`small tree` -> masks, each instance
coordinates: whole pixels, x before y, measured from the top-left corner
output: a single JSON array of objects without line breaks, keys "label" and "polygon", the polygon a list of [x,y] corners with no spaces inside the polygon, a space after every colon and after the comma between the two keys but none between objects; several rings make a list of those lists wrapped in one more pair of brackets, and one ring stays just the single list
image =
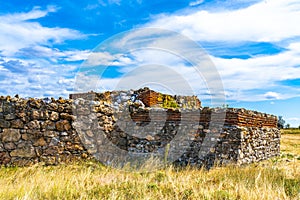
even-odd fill
[{"label": "small tree", "polygon": [[278,119],[278,124],[277,125],[279,129],[283,129],[285,124],[285,121],[282,116],[279,116]]},{"label": "small tree", "polygon": [[288,129],[290,128],[290,124],[286,124],[285,128]]},{"label": "small tree", "polygon": [[300,124],[298,128],[299,130],[300,128]]},{"label": "small tree", "polygon": [[222,104],[222,108],[227,109],[229,108],[229,104]]}]

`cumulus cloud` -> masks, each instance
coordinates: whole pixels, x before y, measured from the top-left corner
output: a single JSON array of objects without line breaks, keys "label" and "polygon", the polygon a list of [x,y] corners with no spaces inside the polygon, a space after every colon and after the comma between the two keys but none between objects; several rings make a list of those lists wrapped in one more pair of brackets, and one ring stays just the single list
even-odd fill
[{"label": "cumulus cloud", "polygon": [[276,92],[270,92],[272,91],[265,93],[264,95],[266,99],[273,99],[271,100],[275,99],[279,99],[280,98],[280,94]]},{"label": "cumulus cloud", "polygon": [[[300,78],[300,69],[298,66],[300,62],[299,54],[300,52],[297,48],[291,48],[284,52],[274,55],[268,55],[246,59],[241,59],[235,58],[231,59],[227,59],[215,57],[211,56],[213,61],[217,67],[224,81],[228,81],[232,83],[232,87],[236,86],[236,88],[245,89],[252,89],[264,87],[274,85],[276,81],[284,80],[289,79],[295,79]],[[296,44],[292,44],[289,46],[299,46]],[[226,85],[229,87],[231,85]]]},{"label": "cumulus cloud", "polygon": [[203,0],[195,0],[197,1],[193,1],[189,3],[189,6],[196,6],[201,4],[205,1]]},{"label": "cumulus cloud", "polygon": [[67,50],[63,51],[57,48],[51,48],[43,46],[34,46],[32,47],[28,47],[20,49],[15,55],[18,56],[25,57],[28,59],[40,58],[44,58],[53,62],[56,62],[60,60],[71,61],[82,61],[87,59],[87,57],[91,54],[90,50]]},{"label": "cumulus cloud", "polygon": [[[152,21],[142,27],[152,27],[173,30],[183,34],[200,43],[206,41],[215,42],[218,49],[218,42],[234,43],[261,42],[266,42],[275,43],[286,50],[268,56],[267,52],[263,55],[253,56],[246,59],[234,58],[228,59],[217,57],[211,55],[210,57],[218,70],[223,82],[227,99],[230,100],[270,100],[270,98],[279,98],[284,99],[299,96],[300,92],[298,88],[293,86],[280,85],[280,81],[300,78],[300,70],[299,66],[300,60],[300,42],[297,38],[300,34],[300,27],[297,25],[300,20],[300,3],[295,0],[279,0],[275,1],[262,1],[254,3],[250,6],[236,9],[225,9],[216,11],[210,10],[201,10],[201,6],[187,12],[181,12],[173,14],[165,14],[154,16]],[[178,48],[186,49],[186,47],[177,42],[170,37],[162,43],[161,48],[174,45]],[[273,92],[280,95],[272,95],[269,91]],[[160,58],[159,54],[151,56]],[[202,2],[195,1],[190,4]],[[288,39],[295,38],[292,40]]]},{"label": "cumulus cloud", "polygon": [[[270,95],[266,95],[267,92],[272,91],[279,93],[283,92],[280,96],[274,97],[284,99],[300,95],[300,91],[296,87],[282,86],[279,82],[283,80],[300,78],[300,68],[298,66],[300,62],[299,49],[299,43],[295,42],[287,45],[286,50],[278,54],[253,57],[246,59],[232,58],[234,59],[228,59],[211,56],[210,57],[214,65],[210,64],[209,66],[217,68],[217,72],[220,74],[225,90],[226,96],[228,100],[245,100],[249,101],[270,100]],[[191,63],[183,62],[191,60],[193,53],[198,56],[197,52],[201,51],[200,47],[196,48],[187,45],[179,39],[171,36],[160,34],[153,39],[146,37],[150,30],[145,29],[145,31],[135,31],[118,40],[118,45],[122,46],[130,46],[133,50],[137,46],[144,46],[135,51],[131,51],[132,62],[136,66],[152,63],[170,66],[184,77],[193,87],[197,94],[204,94],[203,98],[207,98],[207,86],[202,82],[214,82],[216,76],[216,72],[208,76],[213,71],[212,68],[201,68],[200,73],[206,74],[205,77],[199,77],[199,72],[195,71],[191,71]],[[116,58],[106,52],[106,56],[102,55],[99,60],[109,65],[103,57],[113,60]],[[123,73],[127,73],[132,69],[132,65],[125,65],[119,70]],[[151,50],[146,49],[151,46],[158,47]],[[155,76],[163,78],[162,73]],[[183,53],[188,52],[188,57]],[[155,44],[150,42],[155,41]],[[145,73],[147,72],[145,67]]]},{"label": "cumulus cloud", "polygon": [[32,97],[55,96],[66,96],[74,89],[74,78],[78,69],[79,65],[73,62],[86,60],[90,52],[89,50],[63,50],[53,47],[55,44],[59,44],[68,40],[72,40],[87,37],[85,35],[76,30],[58,27],[47,27],[40,24],[37,20],[60,10],[55,6],[49,6],[44,10],[39,7],[34,7],[30,12],[23,12],[0,15],[0,24],[1,28],[0,37],[0,84],[1,86],[0,93],[4,95],[13,95],[18,93],[22,96]]},{"label": "cumulus cloud", "polygon": [[40,7],[35,7],[29,12],[24,12],[13,14],[9,14],[2,16],[0,17],[7,22],[18,22],[24,21],[41,18],[46,16],[47,15],[52,12],[55,12],[59,9],[55,6],[48,6],[46,10],[41,10]]},{"label": "cumulus cloud", "polygon": [[[1,54],[6,56],[0,63],[0,74],[6,74],[0,84],[18,86],[17,92],[23,89],[29,93],[30,89],[41,92],[43,88],[47,88],[49,94],[54,91],[60,90],[66,93],[71,90],[72,84],[79,82],[81,86],[91,84],[95,90],[100,88],[113,89],[125,80],[130,83],[130,80],[146,80],[152,77],[157,78],[156,82],[165,79],[167,83],[181,87],[178,77],[169,74],[168,71],[158,69],[155,74],[147,68],[137,70],[138,66],[147,65],[166,66],[178,74],[192,87],[193,91],[203,99],[211,98],[213,91],[208,89],[221,86],[213,84],[220,74],[225,90],[227,100],[267,100],[282,99],[300,95],[300,88],[280,85],[280,81],[300,78],[300,42],[297,38],[289,39],[300,35],[300,29],[298,25],[300,14],[300,3],[295,0],[262,1],[247,7],[231,10],[223,10],[216,12],[209,10],[196,10],[168,15],[159,15],[143,27],[157,27],[162,28],[161,32],[156,31],[149,37],[149,30],[141,31],[134,31],[121,38],[116,38],[116,42],[102,51],[91,52],[87,50],[60,50],[50,46],[71,39],[78,39],[86,36],[78,31],[66,28],[54,27],[44,27],[35,20],[41,18],[59,10],[55,6],[51,6],[44,10],[40,8],[35,8],[29,12],[9,14],[0,16],[0,26],[4,27],[0,35],[0,46]],[[211,55],[200,71],[195,70],[189,60],[204,58],[198,52],[199,48],[194,46],[186,46],[185,40],[173,35],[166,35],[163,29],[168,29],[176,31],[200,43],[204,41],[216,42],[217,49],[217,41],[236,42],[262,41],[273,42],[284,47],[285,51],[276,54],[255,56],[247,59],[232,58],[228,59],[217,57]],[[59,61],[70,62],[86,60],[84,67],[107,66],[119,66],[118,71],[124,76],[112,78],[103,77],[99,83],[99,77],[94,76],[89,78],[82,74],[78,79],[73,79],[79,66],[69,64],[63,65],[58,65]],[[192,1],[191,6],[195,6],[202,3],[202,0]],[[18,72],[21,68],[11,67],[12,65],[21,66],[26,72]],[[212,60],[217,72],[210,69]],[[38,80],[28,74],[37,74]],[[156,47],[151,50],[146,48],[152,46]],[[83,91],[89,87],[78,88]],[[47,80],[54,80],[55,84],[51,83]],[[21,77],[22,74],[28,76],[27,78]],[[24,81],[23,85],[16,80]],[[122,49],[125,46],[133,48]],[[26,59],[18,59],[19,56]],[[10,80],[5,78],[11,76]]]},{"label": "cumulus cloud", "polygon": [[[51,63],[44,61],[37,62],[33,60],[31,61],[25,61],[20,59],[15,61],[14,68],[2,68],[4,70],[0,70],[0,84],[1,85],[0,92],[3,95],[12,95],[19,94],[23,97],[37,97],[52,96],[56,97],[61,96],[66,96],[73,91],[74,83],[74,79],[78,66],[74,65],[60,65]],[[0,63],[0,69],[3,64],[4,63]],[[51,65],[51,68],[48,66]]]},{"label": "cumulus cloud", "polygon": [[26,13],[17,13],[2,15],[0,17],[0,24],[1,28],[0,37],[0,50],[2,51],[2,55],[7,56],[12,56],[21,49],[24,48],[39,45],[37,46],[46,45],[52,43],[60,43],[66,40],[71,39],[78,39],[84,37],[84,35],[78,31],[66,28],[53,27],[51,28],[42,26],[41,24],[32,20],[38,19],[44,17],[50,13],[56,11],[58,8],[51,6],[44,10],[39,9],[41,8],[36,8]]},{"label": "cumulus cloud", "polygon": [[[300,70],[299,65],[300,61],[299,56],[300,51],[298,50],[299,43],[293,43],[289,45],[288,50],[274,55],[267,55],[245,59],[241,59],[235,58],[231,59],[227,59],[215,57],[211,57],[217,68],[222,78],[225,89],[237,94],[228,98],[232,100],[269,100],[268,95],[263,95],[267,92],[271,90],[278,93],[282,93],[279,98],[284,99],[299,96],[300,92],[298,87],[291,85],[281,85],[281,81],[287,80],[298,79],[300,78]],[[251,94],[248,93],[252,90]],[[245,96],[246,93],[250,94]]]},{"label": "cumulus cloud", "polygon": [[268,41],[280,41],[287,38],[295,37],[300,35],[300,27],[297,25],[300,20],[300,2],[297,0],[277,0],[275,1],[262,1],[245,8],[234,10],[224,10],[219,12],[215,12],[203,10],[197,10],[190,14],[183,14],[161,15],[158,16],[147,26],[164,28],[177,31],[197,41]]},{"label": "cumulus cloud", "polygon": [[91,66],[91,67],[100,65],[103,66],[121,66],[128,65],[133,63],[130,58],[125,55],[126,54],[119,53],[113,54],[109,52],[93,52],[89,53],[87,61],[84,64],[84,66]]},{"label": "cumulus cloud", "polygon": [[[216,69],[212,64],[208,55],[193,41],[175,32],[158,29],[138,29],[126,33],[110,40],[109,44],[104,43],[91,55],[85,63],[83,71],[88,75],[89,73],[93,75],[97,73],[101,78],[101,86],[108,88],[110,83],[121,89],[129,89],[135,86],[141,86],[146,83],[151,85],[155,88],[171,88],[179,94],[205,96],[205,99],[217,98],[222,99],[222,92],[224,93],[220,78]],[[116,65],[118,72],[114,78],[102,76],[103,68],[110,65]],[[101,49],[103,52],[96,52]]]},{"label": "cumulus cloud", "polygon": [[[201,41],[223,41],[227,42],[242,41],[251,41],[258,42],[262,41],[273,42],[279,42],[286,50],[276,54],[255,56],[247,59],[241,59],[237,58],[227,59],[218,57],[210,56],[221,77],[225,90],[227,100],[243,100],[252,101],[278,99],[283,99],[300,95],[300,90],[292,86],[282,86],[279,82],[284,80],[300,78],[300,68],[298,67],[300,62],[300,42],[295,39],[290,43],[284,40],[300,35],[300,27],[297,25],[300,20],[300,4],[295,0],[289,0],[287,1],[280,0],[276,1],[262,1],[245,8],[230,10],[224,10],[216,12],[201,10],[195,10],[191,13],[164,15],[159,15],[153,18],[153,21],[142,27],[155,27],[162,28],[160,33],[158,28],[153,35],[149,34],[149,30],[142,31],[134,31],[121,38],[117,38],[117,42],[111,46],[120,48],[117,54],[110,53],[109,48],[101,52],[92,53],[85,64],[93,66],[102,65],[106,66],[111,65],[120,66],[119,71],[125,75],[130,72],[132,77],[139,78],[137,74],[131,73],[137,66],[151,64],[155,64],[169,66],[183,77],[192,87],[201,98],[206,99],[213,95],[206,82],[213,82],[216,78],[216,73],[211,74],[204,67],[201,72],[207,76],[199,77],[199,73],[192,68],[193,63],[187,63],[193,56],[193,51],[196,57],[200,55],[194,52],[199,49],[186,46],[185,40],[177,37],[171,34],[167,35],[164,29],[174,30],[187,36],[201,44]],[[103,84],[109,88],[109,81],[114,85],[121,80],[119,76],[114,79],[106,78]],[[145,68],[143,74],[147,74],[152,75],[161,79],[165,77],[172,78],[164,73],[158,73],[154,75]],[[152,51],[144,49],[153,46],[157,48]],[[122,54],[130,49],[130,55]],[[126,49],[121,48],[125,46],[133,47]],[[202,1],[193,1],[194,5]],[[184,55],[188,52],[188,56]],[[177,58],[173,53],[177,54]]]}]

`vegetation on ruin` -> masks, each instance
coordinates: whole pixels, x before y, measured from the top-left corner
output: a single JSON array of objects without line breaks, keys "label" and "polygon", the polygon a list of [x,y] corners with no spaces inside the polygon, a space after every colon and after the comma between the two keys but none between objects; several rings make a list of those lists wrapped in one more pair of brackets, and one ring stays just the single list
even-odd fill
[{"label": "vegetation on ruin", "polygon": [[132,172],[118,170],[106,167],[94,162],[76,163],[69,165],[47,166],[35,165],[35,166],[20,168],[22,167],[0,168],[0,199],[198,199],[210,199],[214,200],[235,199],[255,200],[260,199],[300,199],[300,133],[291,134],[286,130],[282,130],[282,151],[281,156],[265,161],[239,167],[238,166],[216,167],[208,171],[204,169],[195,169],[191,168],[179,169],[169,166],[156,172],[147,172],[147,168],[151,170],[152,165],[146,165],[144,169]]},{"label": "vegetation on ruin", "polygon": [[175,99],[170,95],[167,95],[159,94],[158,98],[158,102],[162,102],[162,107],[165,108],[178,108],[180,107],[177,103]]}]

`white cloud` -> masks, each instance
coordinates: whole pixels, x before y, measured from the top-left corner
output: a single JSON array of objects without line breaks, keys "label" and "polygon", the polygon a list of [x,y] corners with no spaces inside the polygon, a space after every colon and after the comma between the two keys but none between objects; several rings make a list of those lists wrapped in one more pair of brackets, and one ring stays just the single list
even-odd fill
[{"label": "white cloud", "polygon": [[[112,90],[138,89],[138,88],[147,86],[162,92],[185,95],[197,95],[202,99],[215,99],[222,95],[219,90],[223,88],[214,88],[219,85],[215,85],[215,79],[208,80],[204,80],[202,72],[203,73],[209,74],[209,71],[202,71],[195,67],[186,64],[186,60],[182,57],[162,49],[148,49],[146,45],[144,49],[140,49],[130,52],[131,63],[127,64],[126,62],[121,64],[119,70],[122,74],[122,76],[115,75],[113,78],[101,77],[101,73],[106,69],[104,65],[102,69],[97,65],[99,60],[101,64],[109,64],[120,55],[115,56],[107,52],[103,53],[94,53],[86,62],[86,64],[91,63],[93,64],[91,66],[87,65],[84,67],[89,67],[88,70],[94,75],[90,75],[91,79],[88,79],[89,75],[79,76],[76,79],[77,91],[88,91],[92,90],[97,91],[105,89]],[[207,87],[211,85],[211,89]],[[215,77],[209,75],[208,77]],[[216,104],[215,101],[212,102]]]},{"label": "white cloud", "polygon": [[55,12],[57,8],[49,6],[47,10],[41,10],[38,8],[34,9],[29,12],[25,13],[18,13],[3,15],[0,16],[0,25],[1,29],[0,36],[0,48],[2,55],[7,56],[12,56],[21,49],[28,47],[46,45],[52,43],[60,43],[65,40],[72,39],[76,39],[84,37],[84,35],[77,31],[72,29],[55,27],[51,28],[43,26],[37,22],[29,21],[30,20],[38,19],[44,17],[51,12]]},{"label": "white cloud", "polygon": [[[125,75],[133,70],[138,66],[153,64],[167,66],[179,73],[192,87],[196,93],[202,95],[204,100],[209,95],[213,95],[213,91],[209,91],[207,83],[210,83],[210,90],[214,89],[213,83],[218,74],[211,68],[203,68],[198,72],[190,66],[185,65],[191,60],[196,59],[210,60],[204,52],[199,58],[199,53],[200,49],[192,45],[189,46],[186,38],[166,32],[162,29],[144,29],[136,30],[115,39],[108,47],[104,45],[105,51],[92,53],[86,63],[87,66],[93,66],[102,65],[106,66],[113,65],[121,66],[120,71]],[[227,59],[211,56],[210,57],[217,69],[217,71],[221,76],[224,86],[227,100],[240,100],[255,101],[275,99],[285,99],[300,95],[299,88],[280,85],[280,81],[300,78],[300,68],[298,67],[300,62],[300,42],[296,41],[286,46],[287,50],[275,55],[266,55],[254,57],[247,59]],[[172,76],[167,75],[158,69],[154,75],[145,68],[144,72],[140,72],[142,78],[145,73],[149,75],[144,80],[152,76],[157,77],[162,80],[166,77],[172,79]],[[111,81],[114,86],[117,80],[120,81],[120,76],[115,79],[105,79],[107,85]],[[113,54],[109,53],[110,48],[117,49],[117,53]],[[139,75],[135,74],[135,78],[140,79]],[[121,53],[130,51],[126,55]],[[201,73],[207,75],[201,77]],[[109,88],[109,85],[104,86]]]},{"label": "white cloud", "polygon": [[[294,95],[300,94],[300,91],[292,89],[283,91],[284,93],[279,95],[276,89],[272,94],[265,91],[257,92],[247,92],[250,90],[268,89],[272,90],[277,87],[276,81],[284,80],[288,78],[292,79],[300,76],[299,68],[294,67],[298,60],[292,58],[298,53],[296,48],[291,48],[291,50],[278,55],[257,57],[245,60],[241,59],[224,59],[212,57],[212,59],[216,65],[224,83],[226,96],[230,100],[249,100],[254,101],[270,99],[270,98],[277,99],[288,98]],[[116,82],[122,82],[122,78],[127,83],[132,83],[136,80],[142,80],[146,82],[152,78],[157,78],[157,81],[148,81],[159,83],[164,81],[171,85],[181,88],[180,81],[176,77],[166,74],[161,68],[166,66],[180,74],[182,78],[189,83],[193,90],[197,94],[203,99],[211,98],[213,92],[209,90],[205,82],[211,82],[215,79],[209,79],[205,80],[193,67],[189,66],[183,61],[184,57],[179,57],[168,51],[171,44],[172,48],[180,48],[180,45],[177,46],[172,43],[173,39],[169,37],[169,43],[167,38],[157,38],[156,44],[160,43],[162,47],[169,44],[166,49],[148,49],[147,47],[151,46],[151,42],[144,46],[144,49],[140,49],[131,52],[131,56],[132,62],[129,64],[125,63],[121,64],[120,70],[125,76],[121,78],[117,77],[114,79],[105,79],[105,88],[115,88]],[[111,62],[121,55],[114,56],[107,52],[94,54],[94,56],[100,55],[100,57],[95,59],[97,62],[93,62],[95,65],[99,60],[103,64],[111,64]],[[161,65],[154,70],[149,71],[146,66],[137,73],[132,72],[137,66],[150,65],[152,64]],[[134,44],[138,43],[138,37],[127,37],[134,49]],[[121,38],[125,40],[120,40],[122,45],[127,44],[126,39]],[[109,86],[110,80],[114,87]],[[297,47],[298,45],[294,44],[290,47]],[[176,45],[181,43],[177,39]],[[188,50],[183,45],[182,49]],[[141,40],[144,41],[144,37],[140,37]],[[125,83],[120,85],[126,87]],[[131,74],[130,78],[126,74]]]},{"label": "white cloud", "polygon": [[201,4],[205,1],[203,0],[195,0],[197,1],[193,1],[189,3],[189,6],[196,6]]},{"label": "white cloud", "polygon": [[[287,50],[278,54],[272,55],[265,55],[254,57],[247,59],[227,59],[211,56],[212,60],[220,73],[228,100],[249,100],[253,101],[266,100],[272,98],[276,99],[278,98],[283,99],[300,95],[300,91],[297,87],[280,85],[280,81],[300,78],[300,43],[296,39],[290,44],[280,41],[296,36],[300,36],[300,27],[297,25],[300,20],[300,3],[295,0],[278,0],[276,1],[262,1],[246,8],[216,12],[200,10],[190,13],[166,15],[159,15],[152,19],[154,20],[142,27],[157,27],[162,29],[158,35],[157,28],[154,35],[149,34],[149,30],[141,31],[134,31],[122,38],[118,38],[117,45],[121,48],[125,46],[133,47],[130,50],[137,48],[145,49],[150,46],[154,46],[161,50],[156,52],[146,52],[139,49],[137,53],[133,53],[133,63],[141,64],[146,63],[166,64],[180,70],[181,74],[202,93],[207,93],[202,84],[195,86],[200,81],[195,78],[195,74],[181,61],[164,54],[163,50],[172,54],[171,49],[176,50],[184,58],[192,58],[192,51],[185,57],[184,50],[191,50],[191,48],[186,46],[182,39],[166,34],[163,29],[167,29],[177,31],[201,43],[201,41],[224,41],[228,42],[239,41],[256,41],[281,42]],[[133,67],[125,65],[121,72],[128,73]],[[214,80],[215,76],[206,76],[201,79]],[[201,3],[201,1],[196,1],[193,3]],[[207,70],[202,72],[208,74]],[[271,91],[274,93],[267,93]]]},{"label": "white cloud", "polygon": [[146,26],[163,28],[177,31],[197,41],[280,41],[287,38],[295,37],[300,35],[300,26],[298,25],[300,20],[300,2],[297,0],[274,0],[270,1],[262,1],[246,8],[235,10],[216,12],[207,11],[203,10],[195,11],[191,14],[159,15],[150,23]]},{"label": "white cloud", "polygon": [[[300,79],[300,70],[299,66],[300,60],[299,53],[300,55],[299,43],[294,43],[289,45],[290,49],[289,50],[275,55],[268,55],[246,59],[225,59],[216,57],[212,57],[212,59],[218,69],[223,81],[224,86],[227,90],[240,91],[263,89],[270,89],[280,91],[284,93],[279,98],[289,98],[293,96],[299,96],[300,94],[299,88],[291,86],[287,88],[289,86],[284,86],[280,85],[280,81],[291,79]],[[254,98],[256,100],[263,100],[265,96],[261,95],[258,99]],[[257,96],[261,94],[256,93]]]},{"label": "white cloud", "polygon": [[[151,38],[151,29],[133,31],[121,38],[117,38],[117,43],[112,46],[128,47],[124,51],[130,48],[132,56],[132,60],[135,66],[152,63],[171,66],[177,71],[193,85],[196,91],[200,91],[204,93],[203,85],[198,82],[214,82],[218,72],[223,82],[226,94],[227,100],[245,100],[249,101],[269,100],[271,95],[265,95],[268,91],[272,91],[282,95],[275,97],[285,99],[300,95],[300,91],[298,87],[280,85],[280,82],[288,79],[296,79],[300,78],[300,68],[298,67],[300,62],[300,42],[295,42],[286,46],[287,50],[275,55],[266,55],[254,57],[247,59],[227,59],[211,56],[210,57],[217,69],[217,73],[212,69],[214,65],[207,65],[211,67],[209,69],[201,68],[200,73],[207,75],[199,78],[199,73],[191,72],[191,67],[186,66],[182,59],[186,59],[186,61],[190,61],[196,58],[210,61],[205,55],[198,57],[200,49],[193,46],[187,46],[188,43],[186,39],[172,35],[165,34],[164,30],[154,29],[153,33],[159,32],[159,34],[153,34],[153,38]],[[121,72],[126,73],[132,70],[132,65],[123,65],[126,67],[121,69]],[[151,51],[148,47],[154,47]],[[102,58],[102,61],[107,60]]]},{"label": "white cloud", "polygon": [[264,96],[266,99],[273,99],[271,100],[276,99],[280,99],[281,94],[280,96],[280,94],[276,92],[270,92],[272,91],[265,93]]},{"label": "white cloud", "polygon": [[[139,88],[143,87],[147,85],[157,88],[164,88],[165,90],[169,90],[174,92],[174,94],[180,94],[193,95],[194,93],[191,87],[189,80],[185,79],[184,75],[182,69],[180,74],[178,68],[171,66],[173,67],[162,65],[148,64],[150,65],[143,65],[132,70],[128,72],[122,76],[117,86],[121,89],[124,88],[130,89],[131,88]],[[189,71],[193,71],[193,69],[190,70],[185,67],[180,68]]]},{"label": "white cloud", "polygon": [[95,75],[86,75],[85,73],[79,72],[78,74],[77,72],[74,82],[74,91],[77,93],[91,91],[95,91],[99,92],[104,86],[106,90],[112,89],[109,87],[113,87],[114,83],[118,80],[116,79],[108,81],[111,83],[107,84],[100,84],[100,78],[97,74]]},{"label": "white cloud", "polygon": [[[98,48],[103,52],[96,52],[91,54],[85,64],[86,70],[90,70],[98,73],[104,70],[98,66],[103,66],[112,65],[116,63],[120,66],[119,70],[124,76],[112,78],[102,77],[101,81],[105,82],[100,84],[110,88],[106,83],[115,85],[116,81],[121,84],[115,86],[123,87],[129,89],[136,86],[140,86],[144,83],[159,86],[159,88],[165,87],[172,88],[181,94],[185,94],[189,95],[194,94],[205,96],[205,98],[220,98],[222,95],[222,85],[216,69],[211,63],[208,55],[194,42],[183,36],[176,33],[160,29],[139,29],[130,31],[111,39],[109,44],[105,43]],[[120,62],[121,58],[128,58],[127,62]]]},{"label": "white cloud", "polygon": [[[5,73],[6,78],[0,82],[4,86],[7,94],[15,91],[26,96],[43,96],[43,91],[47,90],[48,94],[65,95],[69,93],[73,86],[79,91],[111,89],[122,86],[123,82],[130,84],[138,80],[160,84],[170,85],[180,90],[185,90],[182,84],[185,80],[202,99],[212,98],[213,92],[209,90],[206,82],[210,82],[210,87],[217,76],[204,67],[202,73],[207,75],[202,77],[200,72],[189,66],[183,59],[189,60],[194,55],[190,47],[185,46],[185,42],[171,35],[164,35],[164,30],[159,34],[154,34],[155,40],[150,39],[148,30],[133,32],[122,38],[116,38],[117,44],[116,48],[121,48],[116,54],[112,54],[109,50],[91,53],[87,51],[74,50],[64,51],[49,47],[49,43],[58,43],[68,39],[76,39],[85,36],[78,31],[65,28],[53,28],[45,27],[31,19],[38,19],[56,11],[56,7],[48,7],[47,11],[36,8],[29,12],[0,16],[0,24],[4,31],[0,32],[0,47],[3,54],[10,57],[4,59],[5,63],[11,60],[20,60],[27,70],[27,74],[8,72],[6,68],[0,65],[0,75]],[[161,15],[145,26],[151,26],[174,30],[184,34],[197,41],[207,40],[212,41],[239,41],[243,40],[250,41],[278,41],[300,35],[300,27],[298,23],[300,19],[300,4],[294,0],[276,0],[257,3],[249,7],[236,10],[216,12],[206,11],[197,11],[191,14],[179,15]],[[250,100],[254,101],[272,99],[282,99],[300,95],[300,89],[293,87],[284,87],[277,82],[285,80],[300,78],[300,70],[299,66],[300,60],[300,42],[295,41],[290,44],[285,45],[287,51],[274,55],[267,55],[245,59],[227,59],[210,56],[223,80],[227,100]],[[120,70],[124,75],[123,77],[109,78],[102,78],[99,82],[99,77],[79,74],[76,79],[66,77],[75,76],[77,66],[69,65],[64,66],[55,64],[60,60],[69,61],[77,61],[84,60],[88,57],[85,66],[121,66]],[[162,68],[157,70],[146,68],[137,70],[137,66],[155,64],[169,67],[169,71]],[[31,54],[25,61],[13,57],[17,54],[23,54],[27,52]],[[130,53],[125,54],[121,51],[123,46],[129,46]],[[150,46],[158,47],[153,50],[144,50]],[[170,73],[172,70],[180,75],[180,77]],[[39,60],[33,57],[35,53],[40,56]],[[188,57],[184,56],[185,51],[189,52]],[[193,2],[201,4],[201,0]],[[179,81],[181,77],[184,81]]]},{"label": "white cloud", "polygon": [[25,57],[28,59],[32,59],[37,58],[41,59],[42,58],[56,62],[59,60],[72,61],[79,61],[86,60],[90,54],[90,50],[69,50],[61,51],[60,49],[56,48],[51,48],[44,46],[33,46],[35,47],[30,47],[21,49],[18,51],[16,56],[20,56]]},{"label": "white cloud", "polygon": [[84,64],[84,66],[88,66],[90,67],[102,65],[100,66],[120,66],[129,65],[133,63],[131,59],[124,54],[119,53],[115,54],[111,54],[110,52],[92,52],[90,53],[89,53],[87,61]]},{"label": "white cloud", "polygon": [[62,52],[64,55],[66,61],[77,61],[86,60],[91,53],[89,50],[85,50],[81,51],[82,50],[76,50],[72,51],[66,51]]},{"label": "white cloud", "polygon": [[1,53],[0,66],[0,93],[3,95],[13,95],[17,93],[24,97],[63,96],[65,97],[73,91],[75,74],[78,68],[78,64],[65,64],[69,62],[85,60],[91,51],[85,50],[61,50],[53,47],[54,44],[60,43],[69,40],[78,39],[86,36],[78,31],[66,28],[54,27],[46,27],[35,21],[48,15],[52,12],[56,12],[58,8],[54,6],[48,6],[46,10],[41,10],[38,6],[29,12],[21,13],[13,13],[0,16],[0,24],[1,28],[0,37],[0,49]]},{"label": "white cloud", "polygon": [[[62,96],[66,97],[73,90],[74,84],[74,79],[77,67],[78,66],[72,65],[59,65],[47,62],[45,59],[39,62],[35,60],[26,61],[22,60],[18,60],[20,62],[16,63],[16,68],[23,69],[24,72],[12,71],[8,69],[4,71],[0,70],[0,78],[1,76],[0,84],[1,86],[0,91],[1,95],[13,95],[18,94],[24,97],[34,97],[53,96],[55,97]],[[51,66],[51,68],[48,67]]]},{"label": "white cloud", "polygon": [[40,10],[40,7],[34,7],[34,9],[29,12],[23,13],[8,14],[0,17],[2,20],[9,23],[10,22],[12,23],[25,21],[35,19],[42,18],[49,14],[47,13],[55,12],[59,9],[58,8],[54,6],[48,6],[46,10]]}]

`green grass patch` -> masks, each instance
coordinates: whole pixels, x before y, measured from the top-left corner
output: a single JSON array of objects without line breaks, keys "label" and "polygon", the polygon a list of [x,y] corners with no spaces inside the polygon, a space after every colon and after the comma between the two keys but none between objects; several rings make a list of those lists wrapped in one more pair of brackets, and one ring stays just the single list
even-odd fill
[{"label": "green grass patch", "polygon": [[281,133],[284,134],[300,134],[300,129],[296,128],[291,128],[289,129],[281,129]]}]

